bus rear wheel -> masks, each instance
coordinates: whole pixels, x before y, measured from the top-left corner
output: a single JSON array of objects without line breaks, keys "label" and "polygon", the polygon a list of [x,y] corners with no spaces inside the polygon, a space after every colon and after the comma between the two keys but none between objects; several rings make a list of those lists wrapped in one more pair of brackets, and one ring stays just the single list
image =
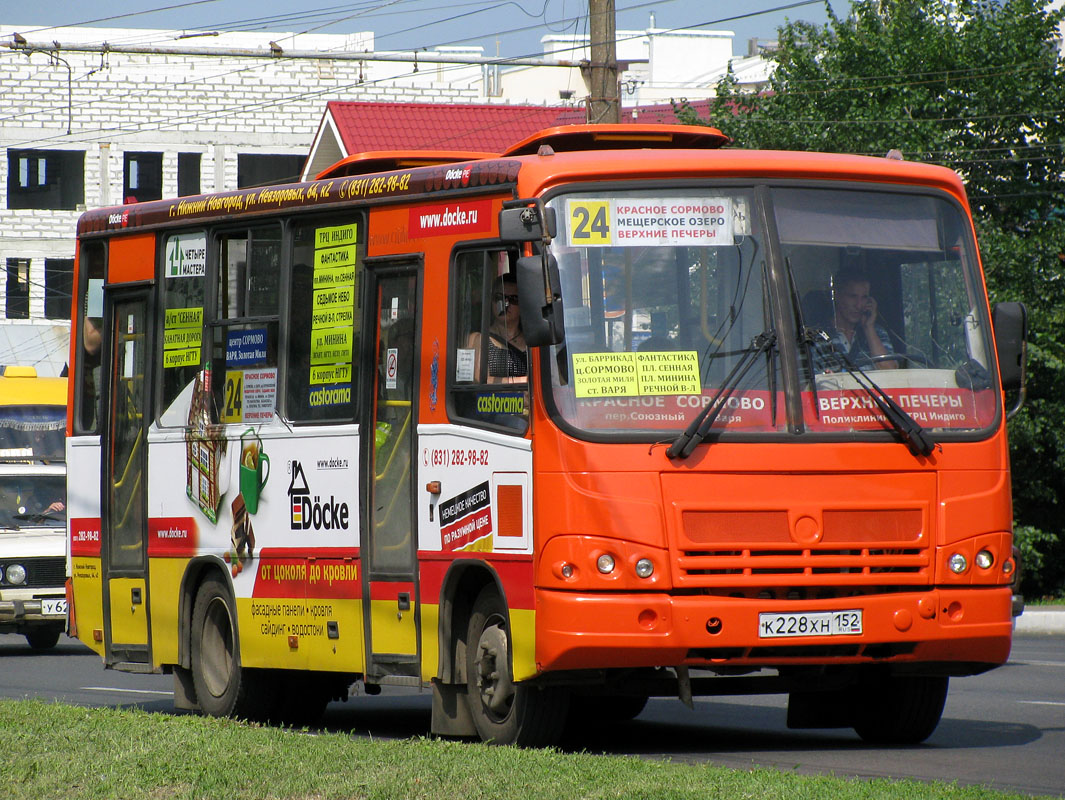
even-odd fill
[{"label": "bus rear wheel", "polygon": [[949,678],[944,676],[894,676],[863,684],[853,712],[853,727],[861,738],[869,743],[903,745],[920,743],[931,735],[941,719],[949,686]]},{"label": "bus rear wheel", "polygon": [[466,651],[466,674],[469,706],[477,732],[482,740],[496,744],[510,744],[526,747],[548,746],[556,742],[563,732],[567,717],[568,695],[559,688],[533,686],[526,682],[514,682],[509,652],[508,617],[506,605],[494,588],[486,587],[476,597],[469,622]]},{"label": "bus rear wheel", "polygon": [[268,685],[264,673],[241,667],[234,604],[226,584],[219,577],[209,577],[199,587],[193,609],[190,652],[192,677],[199,707],[207,715],[259,720],[268,713],[267,703]]}]

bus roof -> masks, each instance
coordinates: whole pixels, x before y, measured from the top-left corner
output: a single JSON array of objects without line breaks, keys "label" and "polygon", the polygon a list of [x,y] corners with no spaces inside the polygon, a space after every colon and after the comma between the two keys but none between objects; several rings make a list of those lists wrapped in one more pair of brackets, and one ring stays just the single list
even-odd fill
[{"label": "bus roof", "polygon": [[[883,182],[936,187],[952,193],[964,203],[965,195],[959,176],[947,168],[886,158],[793,151],[721,149],[729,138],[714,128],[700,126],[634,125],[576,125],[551,128],[530,136],[498,155],[468,151],[385,151],[352,155],[324,171],[317,181],[238,190],[87,211],[78,221],[78,235],[108,234],[151,226],[176,225],[269,214],[277,211],[324,210],[355,200],[383,202],[426,197],[443,191],[488,189],[517,191],[526,197],[555,185],[572,181],[675,177],[834,180]],[[639,158],[618,158],[620,148],[638,153]]]},{"label": "bus roof", "polygon": [[401,151],[376,151],[353,154],[338,161],[316,175],[315,180],[361,175],[377,172],[384,172],[428,166],[494,158],[496,154],[476,151],[434,151],[405,150]]}]

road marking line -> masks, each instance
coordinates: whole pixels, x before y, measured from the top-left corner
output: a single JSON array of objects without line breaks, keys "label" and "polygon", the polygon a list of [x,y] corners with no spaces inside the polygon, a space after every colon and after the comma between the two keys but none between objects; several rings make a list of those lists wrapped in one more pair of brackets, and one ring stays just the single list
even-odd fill
[{"label": "road marking line", "polygon": [[173,691],[131,689],[127,688],[90,686],[80,688],[84,691],[97,691],[123,693],[151,694],[173,696]]},{"label": "road marking line", "polygon": [[1055,701],[1034,701],[1022,700],[1018,703],[1024,704],[1039,705],[1053,706],[1057,707],[1061,706],[1065,706],[1065,702]]}]

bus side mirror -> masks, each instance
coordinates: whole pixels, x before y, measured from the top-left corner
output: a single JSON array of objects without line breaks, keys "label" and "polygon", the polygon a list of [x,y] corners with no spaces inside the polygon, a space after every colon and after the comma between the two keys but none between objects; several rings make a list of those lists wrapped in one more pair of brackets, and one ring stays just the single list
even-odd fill
[{"label": "bus side mirror", "polygon": [[499,238],[506,242],[548,242],[555,237],[557,230],[556,219],[554,209],[546,208],[541,201],[521,200],[519,201],[508,201],[507,206],[512,202],[522,204],[518,207],[504,207],[499,214]]},{"label": "bus side mirror", "polygon": [[1006,391],[1019,391],[1019,397],[1015,406],[1006,415],[1011,418],[1022,407],[1025,399],[1026,357],[1026,344],[1028,332],[1027,311],[1023,303],[1015,302],[1002,302],[995,305],[992,311],[992,321],[1002,389]]},{"label": "bus side mirror", "polygon": [[519,258],[517,264],[517,277],[520,314],[523,334],[527,345],[533,347],[562,343],[564,336],[563,313],[558,265],[556,259],[548,253],[543,256],[528,256]]}]

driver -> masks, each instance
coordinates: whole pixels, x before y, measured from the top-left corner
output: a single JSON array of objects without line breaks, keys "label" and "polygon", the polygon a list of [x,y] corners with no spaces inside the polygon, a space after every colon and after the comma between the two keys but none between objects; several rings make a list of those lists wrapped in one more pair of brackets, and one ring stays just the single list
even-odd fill
[{"label": "driver", "polygon": [[895,353],[888,333],[878,322],[877,300],[870,293],[870,279],[862,270],[844,267],[833,279],[834,330],[829,332],[833,349],[845,354],[860,367],[874,366],[878,369],[894,369],[898,367],[897,361],[888,357]]}]

